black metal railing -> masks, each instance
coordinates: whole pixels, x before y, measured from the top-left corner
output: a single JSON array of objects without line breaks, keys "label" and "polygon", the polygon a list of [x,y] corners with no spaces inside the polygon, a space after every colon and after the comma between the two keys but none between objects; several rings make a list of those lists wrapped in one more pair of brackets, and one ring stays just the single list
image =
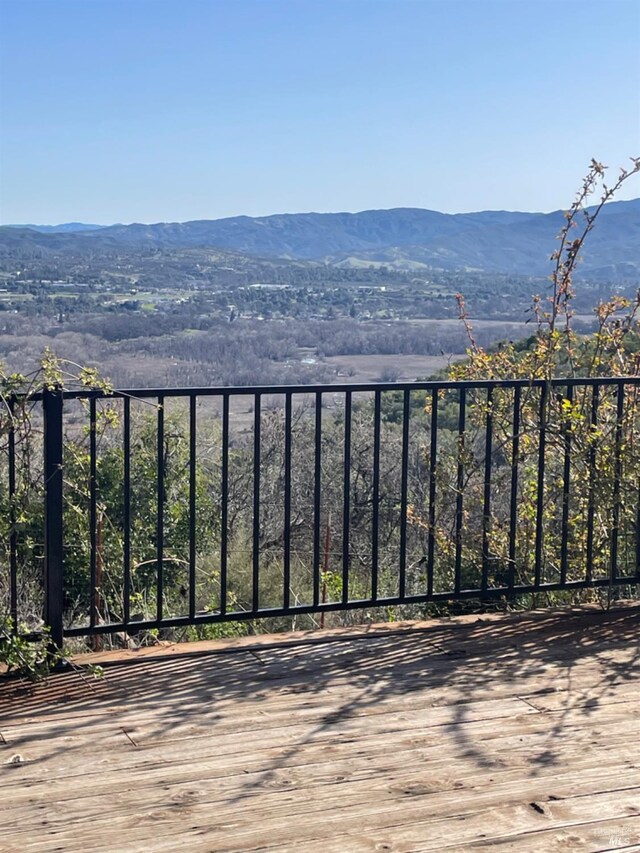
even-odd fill
[{"label": "black metal railing", "polygon": [[[360,384],[283,387],[141,389],[108,394],[90,391],[46,391],[36,398],[43,415],[42,565],[43,617],[59,646],[65,637],[205,625],[222,622],[298,616],[472,598],[488,599],[640,584],[640,456],[637,452],[640,377],[619,378]],[[40,565],[37,550],[12,515],[8,543],[8,610],[17,626],[22,572]],[[16,494],[16,447],[10,435],[7,456],[9,497]]]}]

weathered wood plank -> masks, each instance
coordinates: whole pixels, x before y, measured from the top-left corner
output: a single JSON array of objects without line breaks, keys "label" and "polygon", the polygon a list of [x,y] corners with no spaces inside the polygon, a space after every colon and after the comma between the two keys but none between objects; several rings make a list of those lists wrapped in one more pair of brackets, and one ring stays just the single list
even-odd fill
[{"label": "weathered wood plank", "polygon": [[108,806],[102,814],[76,824],[52,823],[47,814],[39,820],[40,831],[47,834],[41,846],[31,843],[25,830],[4,836],[13,844],[23,841],[33,850],[69,849],[75,838],[121,838],[136,842],[140,849],[159,849],[158,840],[172,838],[174,845],[190,844],[190,838],[208,841],[214,851],[253,850],[288,844],[292,847],[325,840],[327,853],[351,850],[350,840],[367,832],[385,831],[389,839],[406,837],[410,832],[422,851],[436,850],[455,839],[462,849],[469,844],[494,838],[570,828],[596,820],[622,820],[640,814],[640,788],[609,788],[589,794],[576,785],[577,794],[554,800],[540,798],[529,800],[529,794],[505,804],[492,802],[488,791],[472,811],[447,792],[385,800],[381,803],[374,798],[342,805],[336,811],[334,801],[328,809],[308,811],[292,820],[280,815],[270,818],[268,810],[256,815],[252,803],[238,803],[233,811],[218,808],[209,803],[198,803],[187,793],[179,800],[162,800],[140,807],[131,814],[110,814]]},{"label": "weathered wood plank", "polygon": [[[470,749],[475,743],[479,756],[493,747],[491,740],[508,735],[523,737],[530,733],[539,733],[549,739],[548,750],[558,747],[573,730],[595,738],[599,728],[613,726],[615,734],[628,732],[629,740],[637,729],[636,702],[603,705],[599,710],[576,708],[555,712],[537,712],[523,704],[524,712],[513,714],[501,701],[491,713],[476,713],[459,709],[452,717],[450,709],[439,709],[437,718],[426,715],[419,726],[412,725],[416,717],[406,718],[397,708],[394,713],[352,720],[345,724],[327,725],[320,728],[303,724],[282,725],[253,732],[249,729],[231,730],[222,734],[213,723],[200,727],[195,725],[191,737],[172,738],[171,728],[179,719],[159,720],[157,726],[166,731],[166,736],[137,741],[137,729],[134,724],[126,727],[127,735],[116,725],[92,740],[90,731],[75,737],[71,727],[49,741],[42,732],[37,740],[9,740],[0,753],[9,756],[18,750],[25,761],[19,768],[0,766],[0,787],[14,784],[15,774],[24,780],[37,777],[43,768],[48,772],[59,763],[66,775],[86,771],[86,749],[90,748],[93,765],[105,767],[129,766],[129,762],[159,760],[164,762],[174,749],[179,760],[198,761],[210,756],[223,760],[228,756],[250,756],[264,750],[292,756],[314,747],[321,750],[354,750],[370,744],[387,744],[391,748],[438,746],[447,742],[450,754]],[[131,738],[138,744],[134,749]]]},{"label": "weathered wood plank", "polygon": [[[640,665],[635,653],[640,607],[605,613],[497,615],[373,629],[364,636],[353,629],[297,640],[290,637],[200,647],[201,657],[181,653],[171,660],[161,648],[142,656],[143,664],[114,664],[103,682],[86,682],[73,673],[52,678],[48,685],[26,690],[14,683],[0,693],[0,788],[4,811],[0,851],[103,850],[286,851],[358,853],[481,849],[545,851],[631,849],[640,843],[640,728],[635,691]],[[617,847],[603,845],[625,828]]]},{"label": "weathered wood plank", "polygon": [[595,767],[600,770],[638,766],[633,760],[639,758],[628,751],[629,741],[640,736],[640,722],[622,732],[605,732],[594,736],[593,731],[571,730],[551,743],[548,729],[531,734],[516,728],[516,734],[496,732],[491,740],[479,741],[475,749],[454,750],[445,735],[428,747],[394,742],[386,738],[360,740],[355,749],[352,742],[339,744],[336,748],[305,748],[301,751],[260,750],[221,757],[213,752],[186,761],[181,749],[168,749],[152,761],[132,762],[130,750],[124,753],[118,765],[96,766],[92,773],[87,772],[75,777],[67,772],[63,778],[52,778],[46,772],[33,779],[24,775],[25,765],[4,767],[6,783],[14,782],[11,797],[14,808],[25,803],[54,802],[91,796],[110,796],[113,792],[140,791],[160,785],[173,785],[218,780],[222,789],[227,779],[238,780],[246,787],[271,789],[277,783],[290,789],[346,782],[402,770],[408,773],[428,766],[435,778],[464,780],[462,787],[469,786],[471,778],[480,778],[483,774],[495,780],[507,777],[521,778],[525,769],[536,780],[557,775],[566,765],[574,773]]},{"label": "weathered wood plank", "polygon": [[214,807],[218,816],[232,818],[240,801],[250,820],[261,818],[265,822],[303,818],[310,812],[340,810],[347,806],[375,801],[379,808],[384,802],[443,794],[447,802],[453,794],[459,806],[475,810],[529,795],[535,799],[561,798],[603,789],[640,784],[640,767],[629,762],[595,763],[591,761],[575,761],[568,773],[559,766],[545,768],[534,775],[524,773],[521,763],[511,766],[508,759],[497,758],[493,767],[478,767],[472,759],[452,763],[445,760],[430,763],[428,774],[420,762],[410,766],[375,767],[359,772],[325,769],[324,773],[269,768],[253,773],[213,777],[199,768],[187,781],[159,775],[152,784],[127,785],[99,791],[90,789],[57,798],[49,791],[34,792],[23,804],[16,803],[4,821],[4,831],[17,830],[35,808],[47,813],[49,828],[87,821],[101,823],[105,800],[109,803],[109,820],[113,821],[140,809],[157,808],[160,801],[171,806],[187,797],[192,804],[207,804]]}]

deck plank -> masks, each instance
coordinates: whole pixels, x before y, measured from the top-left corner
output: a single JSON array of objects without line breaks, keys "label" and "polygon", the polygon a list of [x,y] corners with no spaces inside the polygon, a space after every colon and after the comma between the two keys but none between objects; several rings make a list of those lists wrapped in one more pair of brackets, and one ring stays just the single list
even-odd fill
[{"label": "deck plank", "polygon": [[95,683],[72,672],[53,676],[46,685],[0,684],[0,795],[4,804],[0,851],[170,851],[302,851],[306,853],[357,853],[492,849],[503,851],[631,850],[640,847],[640,718],[637,713],[640,607],[633,605],[606,612],[588,608],[572,611],[475,617],[194,645],[194,649],[166,647],[144,653],[118,652],[86,657],[107,663],[105,679]]}]

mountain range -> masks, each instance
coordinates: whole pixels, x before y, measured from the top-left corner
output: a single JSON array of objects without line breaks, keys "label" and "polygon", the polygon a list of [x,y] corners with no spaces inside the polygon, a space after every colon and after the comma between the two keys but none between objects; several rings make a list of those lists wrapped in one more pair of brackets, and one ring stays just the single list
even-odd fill
[{"label": "mountain range", "polygon": [[[316,213],[282,214],[260,217],[238,216],[224,219],[169,223],[100,226],[72,223],[56,226],[5,226],[0,228],[0,252],[5,255],[24,250],[55,253],[116,250],[210,247],[257,256],[320,262],[345,267],[385,265],[400,270],[468,270],[542,276],[550,271],[549,257],[556,245],[555,238],[564,223],[563,212],[537,213],[500,211],[448,214],[412,207],[351,213]],[[580,270],[583,276],[595,279],[640,279],[640,199],[608,203],[602,211],[586,245]]]}]

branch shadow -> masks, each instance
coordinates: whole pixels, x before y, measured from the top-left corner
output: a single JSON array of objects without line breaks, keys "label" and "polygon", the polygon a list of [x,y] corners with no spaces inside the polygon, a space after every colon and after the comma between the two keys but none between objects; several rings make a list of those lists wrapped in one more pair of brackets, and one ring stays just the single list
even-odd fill
[{"label": "branch shadow", "polygon": [[[96,752],[133,749],[139,772],[158,763],[157,749],[164,744],[199,740],[201,756],[209,755],[245,775],[224,802],[234,804],[257,793],[295,785],[295,767],[307,765],[309,748],[317,748],[310,761],[330,765],[336,745],[352,744],[355,754],[363,740],[394,736],[407,749],[443,744],[452,761],[462,757],[480,771],[507,767],[512,756],[495,754],[493,732],[478,735],[481,726],[495,721],[495,730],[519,721],[545,724],[535,746],[520,758],[524,777],[532,779],[561,765],[559,745],[565,727],[588,727],[599,708],[625,700],[624,688],[640,676],[638,641],[640,606],[629,606],[606,612],[587,609],[459,618],[334,635],[304,635],[273,643],[263,642],[200,653],[163,654],[108,666],[100,682],[74,672],[55,674],[46,684],[27,685],[12,680],[0,685],[0,754],[7,756],[0,770],[0,786],[42,784],[61,758],[89,779],[103,770]],[[262,759],[259,768],[251,764],[252,745],[260,743]],[[377,767],[383,774],[387,759],[382,748]],[[411,793],[412,782],[408,775],[404,793]],[[11,758],[24,753],[23,763]]]}]

